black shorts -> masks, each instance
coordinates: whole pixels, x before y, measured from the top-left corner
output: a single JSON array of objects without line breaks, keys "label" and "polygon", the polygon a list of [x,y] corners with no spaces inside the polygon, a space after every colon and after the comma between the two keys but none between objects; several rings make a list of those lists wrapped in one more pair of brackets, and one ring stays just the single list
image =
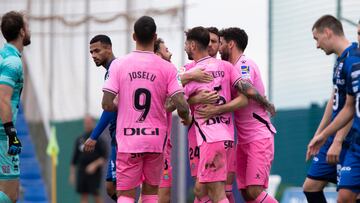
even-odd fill
[{"label": "black shorts", "polygon": [[84,173],[80,173],[77,177],[76,191],[81,194],[87,193],[88,194],[98,195],[100,192],[101,173],[96,173],[92,175],[88,175]]}]

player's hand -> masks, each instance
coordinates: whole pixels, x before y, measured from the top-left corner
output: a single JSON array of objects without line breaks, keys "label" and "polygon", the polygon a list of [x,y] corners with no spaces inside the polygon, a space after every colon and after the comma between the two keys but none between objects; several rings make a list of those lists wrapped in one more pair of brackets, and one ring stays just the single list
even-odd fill
[{"label": "player's hand", "polygon": [[69,183],[74,186],[75,184],[75,174],[70,172],[69,179]]},{"label": "player's hand", "polygon": [[183,123],[185,125],[190,125],[192,122],[192,116],[189,114],[187,119],[186,120],[182,120],[181,123]]},{"label": "player's hand", "polygon": [[200,92],[196,95],[198,98],[198,103],[205,104],[213,104],[217,102],[219,98],[219,95],[217,91],[213,91],[203,90],[202,91],[198,91]]},{"label": "player's hand", "polygon": [[94,151],[96,143],[97,143],[97,141],[90,138],[89,138],[85,141],[84,146],[84,150],[85,152],[89,152]]},{"label": "player's hand", "polygon": [[87,174],[91,174],[90,175],[95,173],[97,169],[97,165],[93,162],[91,163],[88,165],[87,165],[85,170]]},{"label": "player's hand", "polygon": [[217,115],[218,115],[219,111],[218,112],[218,107],[214,105],[210,104],[208,104],[203,106],[197,110],[197,114],[199,115],[199,118],[204,119],[204,122],[213,117]]},{"label": "player's hand", "polygon": [[202,83],[208,83],[212,81],[213,80],[213,76],[205,71],[205,68],[199,68],[197,69],[196,69],[192,72],[191,72],[193,80],[194,81]]},{"label": "player's hand", "polygon": [[339,163],[340,159],[340,153],[342,149],[342,143],[343,142],[334,140],[329,149],[327,153],[326,161],[330,164],[335,164]]},{"label": "player's hand", "polygon": [[8,138],[8,152],[6,152],[10,155],[16,155],[21,153],[21,150],[22,146],[20,141],[17,137],[17,133],[15,128],[12,122],[8,122],[3,125],[4,127],[5,132]]},{"label": "player's hand", "polygon": [[313,138],[308,145],[307,150],[306,157],[306,161],[308,161],[311,157],[317,155],[321,147],[325,142],[326,141],[325,136],[321,133],[313,137]]}]

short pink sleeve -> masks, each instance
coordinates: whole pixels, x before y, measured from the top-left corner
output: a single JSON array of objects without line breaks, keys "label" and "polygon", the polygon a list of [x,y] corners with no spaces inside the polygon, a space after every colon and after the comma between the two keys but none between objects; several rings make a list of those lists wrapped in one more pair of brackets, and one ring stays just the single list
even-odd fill
[{"label": "short pink sleeve", "polygon": [[120,87],[119,78],[120,64],[120,60],[116,59],[111,63],[111,64],[109,68],[109,76],[105,83],[103,87],[103,91],[106,91],[115,94],[115,95],[118,94]]},{"label": "short pink sleeve", "polygon": [[183,88],[179,85],[178,79],[178,75],[177,70],[175,66],[171,64],[169,64],[168,69],[168,86],[167,88],[168,96],[171,97],[176,94],[180,92],[183,92]]},{"label": "short pink sleeve", "polygon": [[229,74],[230,78],[230,83],[234,88],[238,82],[242,79],[241,75],[237,69],[230,63],[226,62],[224,62],[224,66],[226,66],[226,69],[224,70],[227,70]]}]

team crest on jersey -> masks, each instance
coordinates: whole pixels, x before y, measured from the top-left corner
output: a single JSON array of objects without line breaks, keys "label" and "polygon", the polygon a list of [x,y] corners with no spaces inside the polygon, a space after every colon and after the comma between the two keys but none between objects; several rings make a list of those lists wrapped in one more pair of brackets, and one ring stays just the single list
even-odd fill
[{"label": "team crest on jersey", "polygon": [[243,79],[247,79],[250,78],[250,66],[241,66],[241,71],[242,77]]}]

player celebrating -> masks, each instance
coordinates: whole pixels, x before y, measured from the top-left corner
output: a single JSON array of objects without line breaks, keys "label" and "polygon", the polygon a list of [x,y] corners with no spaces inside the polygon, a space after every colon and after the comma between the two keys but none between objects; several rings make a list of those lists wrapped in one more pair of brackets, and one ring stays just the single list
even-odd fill
[{"label": "player celebrating", "polygon": [[[164,106],[166,98],[170,96],[177,109],[180,117],[187,123],[191,122],[188,106],[184,97],[182,88],[178,85],[176,69],[172,64],[162,59],[154,54],[154,43],[157,37],[156,32],[156,25],[153,19],[147,16],[144,16],[135,21],[133,38],[136,42],[136,50],[121,59],[116,59],[111,63],[109,78],[106,82],[103,89],[104,93],[102,103],[104,110],[114,110],[118,109],[118,113],[126,116],[118,117],[116,137],[118,146],[117,161],[116,165],[117,169],[117,179],[118,203],[134,202],[136,190],[135,189],[141,182],[144,179],[142,186],[142,202],[147,203],[157,202],[158,198],[157,194],[161,176],[163,157],[163,149],[167,139],[167,125],[166,112]],[[118,108],[113,101],[116,95],[119,97]]]},{"label": "player celebrating", "polygon": [[[196,187],[200,184],[204,184],[209,197],[214,202],[229,202],[225,194],[225,182],[227,177],[229,149],[233,147],[234,136],[232,119],[230,113],[224,114],[218,117],[214,117],[206,121],[198,117],[196,110],[202,107],[202,103],[193,105],[195,110],[194,119],[194,124],[196,127],[196,133],[197,143],[200,148],[200,158],[199,162]],[[211,73],[214,79],[211,83],[205,83],[191,82],[185,85],[185,89],[186,95],[191,96],[196,94],[202,90],[208,91],[213,90],[217,91],[220,96],[217,102],[219,106],[231,100],[231,87],[236,87],[240,78],[239,74],[230,63],[215,59],[209,56],[207,48],[209,43],[209,33],[204,27],[195,27],[186,32],[185,50],[190,58],[193,58],[196,64],[194,68],[200,67],[204,67],[206,72]],[[246,96],[242,96],[242,106],[247,104]],[[198,196],[199,202],[203,201]]]},{"label": "player celebrating", "polygon": [[[250,98],[254,98],[254,101],[250,100],[248,106],[244,108],[235,111],[234,115],[238,138],[236,158],[237,170],[237,180],[238,186],[247,202],[277,202],[271,197],[263,190],[267,188],[269,175],[274,153],[274,144],[273,137],[275,130],[271,123],[266,111],[266,108],[271,114],[275,114],[275,110],[272,104],[267,101],[264,96],[264,88],[259,70],[255,63],[243,54],[247,44],[247,35],[245,31],[239,28],[228,28],[220,31],[220,54],[222,59],[231,62],[241,73],[242,79],[240,85],[243,93]],[[199,110],[199,114],[206,118],[226,112],[227,104],[220,106],[209,106],[203,109]]]}]

